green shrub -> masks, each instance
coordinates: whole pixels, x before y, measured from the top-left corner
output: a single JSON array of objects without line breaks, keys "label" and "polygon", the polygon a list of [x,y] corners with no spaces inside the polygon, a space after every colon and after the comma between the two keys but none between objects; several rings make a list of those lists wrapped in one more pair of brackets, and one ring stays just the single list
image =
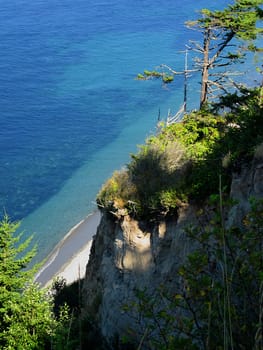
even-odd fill
[{"label": "green shrub", "polygon": [[[183,180],[182,174],[187,171],[187,159],[185,156],[185,149],[178,143],[174,142],[170,142],[165,145],[150,142],[148,145],[143,146],[138,154],[132,156],[132,160],[128,166],[130,177],[136,188],[141,211],[139,212],[143,216],[147,216],[158,213],[168,213],[170,208],[174,209],[182,198],[179,189]],[[169,201],[170,205],[168,203],[168,193],[173,195],[174,202]]]},{"label": "green shrub", "polygon": [[[260,94],[262,89],[244,90],[242,96],[232,95],[228,96],[231,110],[226,116],[228,123],[230,126],[225,137],[225,142],[228,146],[231,156],[232,165],[234,166],[238,163],[252,158],[256,148],[259,144],[263,142],[263,107]],[[231,106],[231,102],[232,100],[232,108]]]},{"label": "green shrub", "polygon": [[[183,145],[186,151],[186,156],[188,160],[188,170],[184,175],[184,181],[181,181],[180,193],[185,197],[197,200],[202,200],[210,193],[217,189],[218,179],[218,175],[224,173],[224,169],[222,169],[222,156],[221,141],[225,134],[226,121],[223,117],[216,115],[212,115],[209,111],[205,110],[186,115],[181,123],[177,123],[163,129],[161,133],[157,137],[164,142],[175,142],[175,140]],[[150,142],[153,143],[159,142],[153,137]],[[225,183],[229,182],[225,178]]]},{"label": "green shrub", "polygon": [[184,194],[177,191],[173,188],[172,188],[161,191],[162,192],[158,193],[158,197],[160,201],[160,205],[166,213],[172,210],[174,210],[181,206],[187,199],[185,195],[184,197]]},{"label": "green shrub", "polygon": [[[211,150],[215,144],[220,138],[226,122],[224,118],[220,116],[211,114],[211,113],[205,110],[191,113],[185,116],[181,123],[175,123],[167,127],[164,127],[160,134],[156,137],[163,143],[170,142],[178,142],[184,146],[188,157],[195,160],[204,158]],[[150,142],[156,142],[153,137]]]},{"label": "green shrub", "polygon": [[121,170],[119,171],[115,171],[112,176],[102,187],[100,191],[97,196],[97,203],[99,207],[102,207],[111,211],[115,211],[119,209],[123,209],[130,206],[130,201],[136,201],[137,193],[135,185],[131,182],[129,174],[127,170]]}]

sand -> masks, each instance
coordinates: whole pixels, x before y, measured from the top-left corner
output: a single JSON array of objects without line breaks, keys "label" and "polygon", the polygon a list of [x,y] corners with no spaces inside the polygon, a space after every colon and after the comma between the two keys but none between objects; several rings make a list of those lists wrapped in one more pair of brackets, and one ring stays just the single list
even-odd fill
[{"label": "sand", "polygon": [[35,281],[43,287],[47,287],[51,285],[54,278],[59,277],[65,278],[67,285],[85,276],[85,271],[88,260],[93,237],[96,233],[97,227],[100,221],[101,215],[99,211],[96,211],[72,228],[59,244],[58,244],[47,258],[43,266],[35,277]]}]

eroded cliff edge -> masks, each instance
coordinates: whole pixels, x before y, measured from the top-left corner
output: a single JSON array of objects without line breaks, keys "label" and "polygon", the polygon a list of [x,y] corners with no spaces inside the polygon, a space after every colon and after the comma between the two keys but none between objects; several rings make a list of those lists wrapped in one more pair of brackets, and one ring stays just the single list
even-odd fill
[{"label": "eroded cliff edge", "polygon": [[[191,226],[206,225],[213,211],[212,207],[190,204],[179,208],[177,215],[165,220],[153,223],[136,221],[127,215],[120,218],[117,218],[108,212],[104,212],[94,240],[84,282],[83,294],[85,307],[84,312],[90,313],[95,317],[102,334],[109,343],[126,334],[130,327],[136,332],[136,317],[132,317],[130,312],[124,311],[123,306],[130,302],[134,299],[134,290],[146,288],[149,293],[153,293],[161,284],[171,289],[175,288],[178,280],[178,268],[186,258],[187,254],[194,248],[194,242],[184,233],[187,227]],[[262,152],[258,152],[252,162],[243,166],[238,173],[232,174],[230,197],[237,201],[225,218],[226,225],[241,225],[243,219],[250,207],[249,201],[250,197],[263,198],[263,159]]]}]

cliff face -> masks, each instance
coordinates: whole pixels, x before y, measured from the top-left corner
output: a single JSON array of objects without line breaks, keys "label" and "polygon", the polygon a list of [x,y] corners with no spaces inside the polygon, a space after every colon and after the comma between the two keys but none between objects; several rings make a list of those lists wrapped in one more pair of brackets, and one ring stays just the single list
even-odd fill
[{"label": "cliff face", "polygon": [[[176,285],[178,267],[184,260],[193,247],[193,242],[185,235],[185,227],[206,224],[209,219],[209,207],[205,208],[200,216],[200,209],[191,205],[180,208],[177,216],[165,221],[150,225],[144,222],[138,222],[127,216],[117,219],[108,213],[104,213],[94,239],[89,262],[87,267],[83,293],[85,306],[85,311],[94,314],[102,333],[110,343],[116,336],[125,334],[130,326],[136,330],[136,324],[131,315],[123,310],[123,306],[134,299],[134,290],[146,288],[151,294],[161,283],[172,288]],[[239,202],[229,211],[226,221],[228,225],[239,225],[242,219],[249,209],[249,197],[263,198],[263,160],[262,155],[256,157],[250,165],[243,168],[239,174],[234,174],[231,189],[231,197]]]}]

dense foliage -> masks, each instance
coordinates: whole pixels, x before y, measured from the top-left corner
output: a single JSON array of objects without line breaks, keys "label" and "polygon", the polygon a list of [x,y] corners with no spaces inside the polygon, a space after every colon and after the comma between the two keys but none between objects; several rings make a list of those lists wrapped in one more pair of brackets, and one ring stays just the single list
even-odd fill
[{"label": "dense foliage", "polygon": [[256,146],[263,141],[262,119],[263,113],[262,96],[262,87],[253,89],[243,89],[240,94],[226,95],[218,104],[213,106],[213,110],[205,109],[185,115],[183,121],[168,126],[164,125],[158,134],[150,137],[136,155],[132,155],[132,159],[127,168],[113,174],[112,178],[107,181],[98,195],[97,200],[98,205],[103,207],[117,215],[128,214],[141,218],[156,218],[173,213],[183,202],[191,200],[200,201],[217,190],[219,173],[222,177],[224,185],[228,187],[232,171],[238,171],[241,163],[250,159],[253,155]]},{"label": "dense foliage", "polygon": [[49,342],[56,326],[56,322],[53,316],[52,307],[52,302],[44,290],[40,290],[37,285],[33,283],[33,275],[36,270],[25,270],[35,253],[35,248],[25,253],[25,251],[30,244],[31,238],[20,244],[21,235],[15,237],[14,234],[18,227],[17,223],[11,223],[6,216],[0,223],[0,345],[1,349],[30,349],[44,349]]},{"label": "dense foliage", "polygon": [[103,338],[98,329],[94,320],[94,315],[90,314],[81,315],[81,310],[83,306],[82,294],[83,280],[79,280],[67,286],[66,280],[63,278],[57,278],[53,281],[52,290],[52,294],[54,297],[54,311],[57,318],[59,318],[59,326],[57,327],[56,336],[53,342],[53,349],[58,350],[89,349],[96,350],[105,349],[103,342]]}]

